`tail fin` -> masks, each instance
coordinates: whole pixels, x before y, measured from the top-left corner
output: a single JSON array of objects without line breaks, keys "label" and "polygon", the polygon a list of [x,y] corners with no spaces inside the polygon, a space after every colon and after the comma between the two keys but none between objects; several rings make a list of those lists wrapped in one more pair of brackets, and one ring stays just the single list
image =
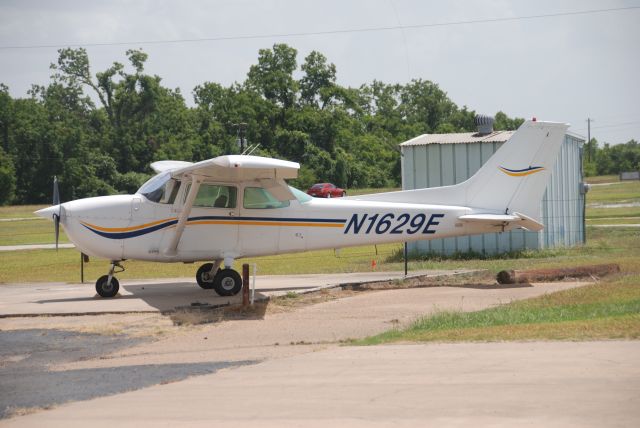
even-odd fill
[{"label": "tail fin", "polygon": [[465,206],[472,207],[476,212],[498,213],[502,214],[516,212],[523,213],[535,219],[540,218],[539,206],[558,153],[569,125],[561,123],[525,121],[518,130],[471,178],[457,185],[434,188],[366,195],[356,199],[372,201]]},{"label": "tail fin", "polygon": [[465,182],[467,206],[488,209],[506,213],[519,212],[538,218],[540,203],[566,132],[567,124],[527,121],[518,130],[485,164],[475,175]]}]

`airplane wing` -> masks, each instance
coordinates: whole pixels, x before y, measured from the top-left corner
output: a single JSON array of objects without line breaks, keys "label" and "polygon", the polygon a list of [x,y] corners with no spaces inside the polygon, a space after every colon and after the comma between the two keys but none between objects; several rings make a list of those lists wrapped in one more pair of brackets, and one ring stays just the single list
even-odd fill
[{"label": "airplane wing", "polygon": [[161,173],[162,172],[181,168],[189,166],[194,164],[191,162],[180,161],[170,160],[165,160],[163,161],[159,161],[151,163],[150,167],[157,173]]},{"label": "airplane wing", "polygon": [[300,167],[298,163],[276,159],[255,156],[239,155],[226,155],[184,166],[171,171],[172,178],[181,179],[187,176],[197,176],[209,181],[237,182],[246,181],[258,181],[262,187],[266,188],[273,196],[282,201],[295,199],[284,180],[296,178]]},{"label": "airplane wing", "polygon": [[544,229],[544,225],[529,217],[523,214],[517,212],[512,214],[475,214],[463,215],[457,218],[464,222],[471,222],[478,223],[511,229],[516,228],[522,228],[527,230],[536,232]]},{"label": "airplane wing", "polygon": [[183,176],[188,175],[196,175],[210,179],[230,182],[256,180],[277,180],[292,179],[297,177],[300,166],[298,163],[256,156],[236,155],[226,155],[187,165],[176,169],[171,172],[172,177],[179,179]]}]

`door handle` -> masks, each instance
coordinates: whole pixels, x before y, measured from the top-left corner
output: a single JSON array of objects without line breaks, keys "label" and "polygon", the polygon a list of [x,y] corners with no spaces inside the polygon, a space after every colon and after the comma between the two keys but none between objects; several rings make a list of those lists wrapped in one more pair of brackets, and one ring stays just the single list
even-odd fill
[{"label": "door handle", "polygon": [[234,215],[235,217],[235,212],[231,211],[230,213],[229,211],[229,216],[233,217]]}]

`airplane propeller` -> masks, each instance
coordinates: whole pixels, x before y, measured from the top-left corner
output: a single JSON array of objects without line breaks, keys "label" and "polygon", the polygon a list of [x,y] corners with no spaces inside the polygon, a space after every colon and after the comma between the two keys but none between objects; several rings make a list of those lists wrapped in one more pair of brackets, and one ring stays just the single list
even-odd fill
[{"label": "airplane propeller", "polygon": [[62,207],[60,204],[60,200],[58,182],[57,176],[54,176],[53,187],[53,207],[58,206],[58,212],[52,214],[54,224],[55,236],[55,240],[56,250],[58,250],[59,237],[60,219],[62,212]]}]

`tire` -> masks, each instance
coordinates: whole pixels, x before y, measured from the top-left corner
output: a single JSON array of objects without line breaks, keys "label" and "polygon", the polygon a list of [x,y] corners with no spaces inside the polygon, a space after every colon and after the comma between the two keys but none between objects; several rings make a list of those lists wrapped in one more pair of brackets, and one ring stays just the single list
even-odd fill
[{"label": "tire", "polygon": [[214,283],[213,287],[217,294],[221,296],[233,296],[239,293],[242,288],[242,280],[239,273],[232,269],[225,268],[218,271],[214,278]]},{"label": "tire", "polygon": [[108,275],[102,275],[96,282],[96,291],[101,297],[106,298],[112,298],[118,293],[119,289],[119,281],[114,277],[111,278],[110,286],[107,286],[108,279]]},{"label": "tire", "polygon": [[215,275],[210,278],[206,278],[213,267],[213,263],[206,263],[201,266],[197,271],[196,276],[196,280],[199,286],[204,289],[213,289],[214,285]]},{"label": "tire", "polygon": [[342,197],[345,197],[346,196],[346,192],[343,191],[342,193]]},{"label": "tire", "polygon": [[327,193],[327,199],[330,199],[332,197],[331,194],[332,193]]}]

